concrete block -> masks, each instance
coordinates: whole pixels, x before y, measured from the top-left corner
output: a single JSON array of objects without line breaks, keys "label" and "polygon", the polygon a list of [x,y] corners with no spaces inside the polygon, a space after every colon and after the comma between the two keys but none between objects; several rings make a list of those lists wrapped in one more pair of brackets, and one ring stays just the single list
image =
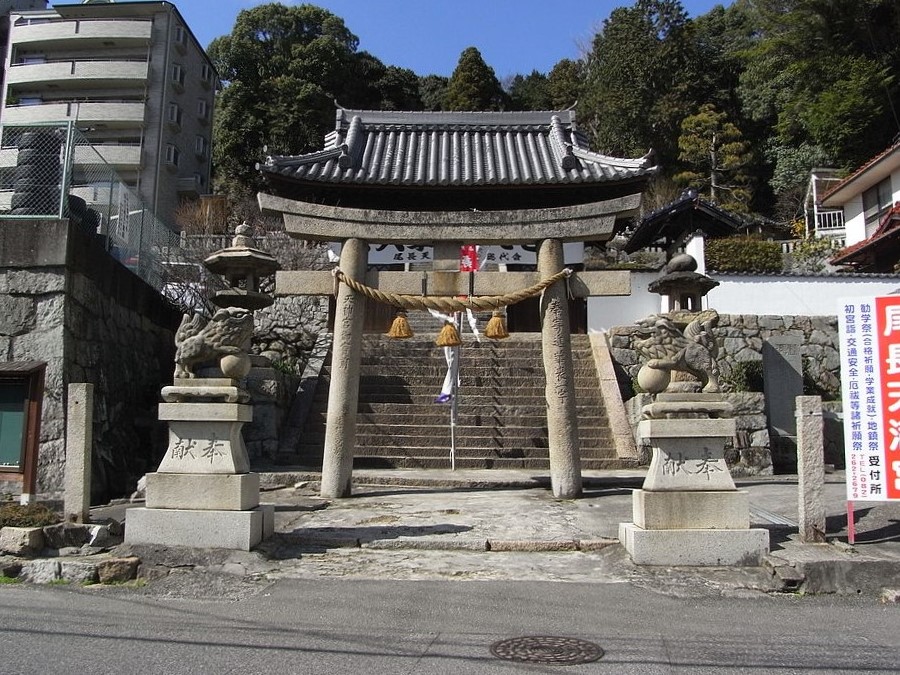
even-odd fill
[{"label": "concrete block", "polygon": [[748,492],[744,490],[726,491],[684,491],[650,492],[636,489],[633,493],[633,521],[639,528],[657,530],[690,529],[748,529],[750,525]]},{"label": "concrete block", "polygon": [[231,474],[157,473],[151,473],[147,475],[146,506],[153,509],[184,509],[245,511],[259,507],[259,473]]},{"label": "concrete block", "polygon": [[7,526],[0,529],[0,553],[23,556],[35,555],[43,549],[45,542],[42,528],[36,527],[17,527]]},{"label": "concrete block", "polygon": [[129,544],[159,544],[167,546],[184,546],[198,548],[216,548],[248,551],[261,542],[265,530],[264,523],[268,509],[264,506],[248,511],[236,511],[132,508],[127,511],[125,541]]},{"label": "concrete block", "polygon": [[263,513],[263,531],[262,536],[264,540],[274,535],[275,527],[275,506],[270,504],[271,505],[261,505],[257,508]]},{"label": "concrete block", "polygon": [[645,530],[632,523],[619,523],[619,539],[637,565],[685,566],[760,566],[769,549],[769,531],[764,529],[714,530],[686,529],[682,530]]},{"label": "concrete block", "polygon": [[[694,437],[649,437],[653,453],[647,475],[642,488],[651,491],[721,491],[734,490],[735,486],[725,459],[725,441],[724,437],[700,436]],[[711,420],[695,420],[700,423]],[[680,422],[694,420],[675,420]]]}]

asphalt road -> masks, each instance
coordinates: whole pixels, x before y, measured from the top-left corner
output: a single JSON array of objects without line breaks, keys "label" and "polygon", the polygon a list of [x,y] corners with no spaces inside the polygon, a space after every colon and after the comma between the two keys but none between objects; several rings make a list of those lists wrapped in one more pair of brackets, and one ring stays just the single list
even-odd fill
[{"label": "asphalt road", "polygon": [[[184,574],[182,579],[135,589],[67,586],[0,585],[0,674],[69,673],[213,674],[298,673],[349,674],[466,673],[891,673],[900,671],[900,605],[883,604],[870,597],[759,596],[743,598],[709,597],[671,597],[625,583],[602,583],[427,581],[409,582],[336,579],[284,579],[273,583],[213,575]],[[524,636],[551,636],[592,642],[606,652],[597,662],[566,666],[506,661],[491,655],[490,646],[497,641]],[[540,643],[524,655],[542,657],[557,653],[540,649]]]}]

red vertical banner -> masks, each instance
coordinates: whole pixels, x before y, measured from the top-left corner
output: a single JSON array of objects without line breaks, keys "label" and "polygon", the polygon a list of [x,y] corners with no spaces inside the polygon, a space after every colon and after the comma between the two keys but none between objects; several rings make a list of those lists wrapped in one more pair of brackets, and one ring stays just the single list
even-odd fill
[{"label": "red vertical banner", "polygon": [[474,272],[479,270],[477,246],[473,245],[464,245],[460,247],[460,271],[465,272]]},{"label": "red vertical banner", "polygon": [[880,376],[880,387],[882,420],[881,435],[882,448],[879,457],[872,453],[860,459],[866,462],[865,468],[869,475],[875,475],[883,478],[886,499],[893,500],[900,499],[900,296],[884,296],[875,298],[875,318],[876,337],[878,344],[878,362],[877,366]]}]

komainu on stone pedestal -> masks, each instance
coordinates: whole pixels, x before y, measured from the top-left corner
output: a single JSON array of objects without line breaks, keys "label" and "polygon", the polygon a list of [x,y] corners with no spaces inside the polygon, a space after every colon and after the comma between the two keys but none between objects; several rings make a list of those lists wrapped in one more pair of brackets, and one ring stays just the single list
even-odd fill
[{"label": "komainu on stone pedestal", "polygon": [[175,337],[176,349],[174,378],[194,378],[193,366],[227,355],[238,355],[246,352],[249,348],[254,326],[253,314],[249,310],[236,307],[227,307],[217,311],[208,322],[200,315],[184,316]]},{"label": "komainu on stone pedestal", "polygon": [[[641,368],[653,371],[679,371],[688,373],[699,379],[702,392],[712,393],[720,391],[718,379],[719,371],[716,363],[717,347],[712,331],[718,321],[718,314],[712,311],[710,317],[702,316],[689,322],[682,333],[673,320],[664,316],[649,317],[641,324],[646,326],[652,320],[652,331],[649,338],[635,342],[635,348],[646,364]],[[663,388],[648,393],[658,393],[670,384],[668,378],[651,378],[645,373],[643,377],[639,374],[639,381],[648,382],[658,381]]]}]

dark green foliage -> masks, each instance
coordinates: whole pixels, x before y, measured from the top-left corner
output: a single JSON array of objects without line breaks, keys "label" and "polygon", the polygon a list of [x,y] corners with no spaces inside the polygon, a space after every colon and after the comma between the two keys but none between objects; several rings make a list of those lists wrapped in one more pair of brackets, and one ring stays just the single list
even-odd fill
[{"label": "dark green foliage", "polygon": [[547,76],[547,91],[551,109],[567,109],[575,105],[580,98],[583,90],[584,78],[584,64],[580,61],[574,61],[567,59],[563,59],[556,64]]},{"label": "dark green foliage", "polygon": [[470,111],[499,110],[503,109],[505,95],[493,70],[484,61],[478,49],[470,46],[462,52],[457,66],[449,80],[443,103],[443,109],[450,111]]},{"label": "dark green foliage", "polygon": [[551,109],[548,77],[534,69],[529,76],[516,75],[511,81],[508,92],[509,103],[508,108],[512,110],[547,110]]},{"label": "dark green foliage", "polygon": [[54,511],[45,505],[41,504],[33,504],[21,505],[14,502],[0,503],[0,527],[41,527],[58,523],[60,519]]},{"label": "dark green foliage", "polygon": [[730,370],[723,378],[723,382],[731,392],[763,392],[764,388],[763,367],[760,358],[755,360],[732,362]]},{"label": "dark green foliage", "polygon": [[673,163],[678,154],[677,142],[681,122],[687,110],[696,109],[699,61],[692,26],[680,2],[676,0],[637,0],[633,7],[615,9],[604,23],[601,32],[594,37],[591,52],[587,59],[583,100],[579,103],[579,112],[600,151],[621,156],[641,156],[653,147],[664,166]]},{"label": "dark green foliage", "polygon": [[319,149],[325,135],[333,126],[335,101],[347,107],[363,108],[420,109],[418,78],[409,70],[386,66],[369,53],[357,51],[358,41],[340,18],[321,8],[306,4],[288,6],[278,3],[270,3],[240,11],[230,34],[217,38],[210,44],[208,52],[225,84],[217,102],[214,130],[214,164],[219,187],[233,194],[253,191],[259,184],[255,163],[263,158],[265,147],[268,154],[297,154]]},{"label": "dark green foliage", "polygon": [[783,257],[779,243],[746,236],[737,236],[728,238],[714,239],[707,242],[705,251],[707,267],[712,271],[749,273],[754,272],[781,272],[783,267]]},{"label": "dark green foliage", "polygon": [[422,104],[424,110],[435,111],[439,111],[443,109],[443,103],[449,82],[449,78],[437,75],[429,75],[419,78],[419,94]]}]

